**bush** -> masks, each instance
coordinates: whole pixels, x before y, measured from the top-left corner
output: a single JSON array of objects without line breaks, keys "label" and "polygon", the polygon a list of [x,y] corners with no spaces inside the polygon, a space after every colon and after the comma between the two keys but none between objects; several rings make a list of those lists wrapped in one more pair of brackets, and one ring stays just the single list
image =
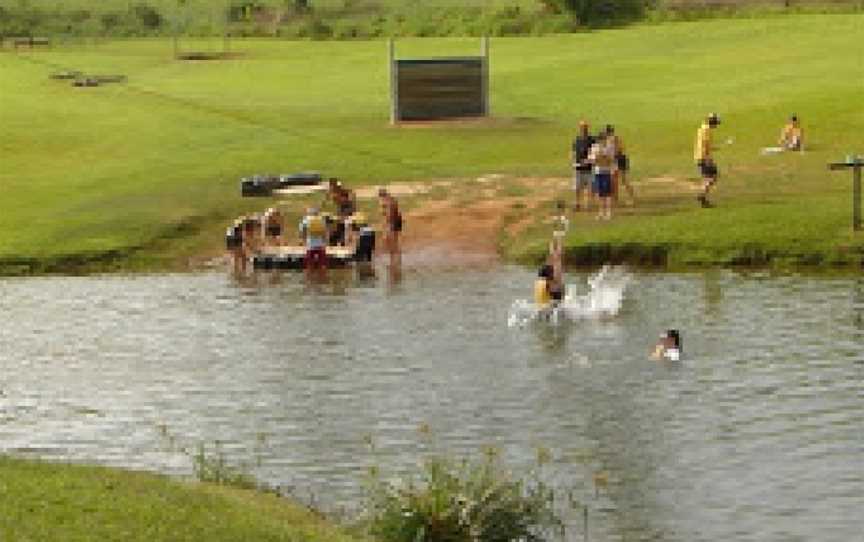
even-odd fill
[{"label": "bush", "polygon": [[568,13],[574,16],[580,24],[587,26],[602,26],[613,23],[637,20],[643,16],[650,0],[545,0],[544,3],[551,12],[558,13]]},{"label": "bush", "polygon": [[132,11],[135,16],[143,27],[150,30],[156,30],[162,25],[163,19],[161,15],[157,10],[150,6],[145,4],[139,4],[132,7]]},{"label": "bush", "polygon": [[299,25],[296,31],[299,38],[309,38],[315,40],[331,38],[333,32],[332,28],[326,23],[317,17],[313,17],[305,20]]},{"label": "bush", "polygon": [[417,480],[412,479],[407,483],[382,481],[377,474],[373,473],[369,491],[368,521],[370,534],[383,542],[508,542],[513,541],[536,542],[544,540],[555,529],[560,529],[561,523],[553,510],[553,491],[534,474],[526,480],[517,480],[500,465],[494,454],[487,454],[484,460],[474,463],[468,461],[454,462],[439,458],[432,459],[426,462]]},{"label": "bush", "polygon": [[218,445],[214,454],[207,454],[202,443],[195,454],[191,456],[195,478],[201,482],[223,485],[243,489],[263,489],[256,479],[244,469],[235,467],[229,464]]}]

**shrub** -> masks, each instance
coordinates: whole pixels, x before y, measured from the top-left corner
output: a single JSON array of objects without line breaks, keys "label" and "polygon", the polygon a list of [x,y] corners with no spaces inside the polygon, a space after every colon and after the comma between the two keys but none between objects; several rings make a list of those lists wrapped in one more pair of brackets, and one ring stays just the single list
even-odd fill
[{"label": "shrub", "polygon": [[260,485],[254,477],[243,469],[232,466],[227,462],[217,443],[217,448],[214,454],[207,455],[203,444],[199,445],[197,452],[191,456],[195,478],[201,482],[218,484],[243,489],[261,489]]},{"label": "shrub", "polygon": [[154,8],[148,5],[142,3],[132,7],[132,12],[139,21],[142,26],[147,29],[152,30],[158,29],[163,24],[163,19],[160,13]]},{"label": "shrub", "polygon": [[316,40],[321,39],[326,39],[331,37],[333,33],[332,29],[327,23],[316,17],[312,17],[303,21],[297,28],[297,36],[303,38],[308,38]]},{"label": "shrub", "polygon": [[385,542],[507,542],[514,541],[535,542],[543,540],[555,529],[560,528],[561,523],[553,511],[553,491],[535,474],[525,480],[514,479],[501,465],[493,454],[487,454],[484,460],[477,462],[462,461],[458,463],[437,457],[426,462],[418,478],[406,482],[384,482],[374,473],[369,488],[368,522],[370,534]]},{"label": "shrub", "polygon": [[568,13],[574,16],[582,25],[591,26],[602,26],[612,23],[636,20],[642,17],[650,0],[545,0],[544,3],[549,11],[556,13]]}]

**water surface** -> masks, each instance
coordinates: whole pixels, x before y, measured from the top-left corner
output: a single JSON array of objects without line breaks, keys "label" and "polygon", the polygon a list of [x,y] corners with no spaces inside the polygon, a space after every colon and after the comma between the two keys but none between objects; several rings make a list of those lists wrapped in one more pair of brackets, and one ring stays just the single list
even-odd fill
[{"label": "water surface", "polygon": [[[636,274],[617,317],[510,329],[506,317],[513,299],[530,296],[532,273],[519,268],[497,267],[489,270],[406,272],[402,282],[341,280],[329,285],[306,285],[298,275],[262,276],[240,283],[221,273],[119,277],[8,279],[0,281],[0,452],[152,470],[188,476],[192,462],[179,448],[220,442],[223,452],[234,462],[248,462],[256,476],[330,508],[357,506],[365,471],[373,464],[393,473],[409,472],[428,452],[475,455],[482,446],[496,446],[513,467],[529,469],[540,446],[553,452],[545,475],[590,507],[592,540],[812,540],[848,542],[864,530],[864,278],[745,277],[729,274]],[[669,326],[682,329],[685,355],[679,364],[657,363],[646,358],[659,332]],[[595,495],[590,476],[597,471],[609,472],[609,486]],[[574,522],[570,537],[582,541],[581,522]]]}]

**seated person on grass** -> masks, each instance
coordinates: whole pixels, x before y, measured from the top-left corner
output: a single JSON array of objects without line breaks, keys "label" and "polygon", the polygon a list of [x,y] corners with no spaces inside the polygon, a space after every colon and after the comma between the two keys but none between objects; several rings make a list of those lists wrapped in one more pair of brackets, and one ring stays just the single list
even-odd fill
[{"label": "seated person on grass", "polygon": [[792,115],[789,121],[784,127],[782,131],[778,142],[780,146],[787,150],[799,151],[803,150],[803,131],[796,115]]}]

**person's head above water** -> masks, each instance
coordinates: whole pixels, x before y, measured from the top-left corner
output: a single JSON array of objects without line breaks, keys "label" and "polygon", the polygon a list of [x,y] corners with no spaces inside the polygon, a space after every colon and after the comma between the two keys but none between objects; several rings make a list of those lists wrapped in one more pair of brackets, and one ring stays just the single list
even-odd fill
[{"label": "person's head above water", "polygon": [[553,270],[551,265],[545,264],[539,268],[538,273],[538,277],[551,280],[553,276]]},{"label": "person's head above water", "polygon": [[666,335],[670,340],[672,344],[675,348],[680,350],[681,345],[680,334],[677,329],[669,329],[666,334]]}]

